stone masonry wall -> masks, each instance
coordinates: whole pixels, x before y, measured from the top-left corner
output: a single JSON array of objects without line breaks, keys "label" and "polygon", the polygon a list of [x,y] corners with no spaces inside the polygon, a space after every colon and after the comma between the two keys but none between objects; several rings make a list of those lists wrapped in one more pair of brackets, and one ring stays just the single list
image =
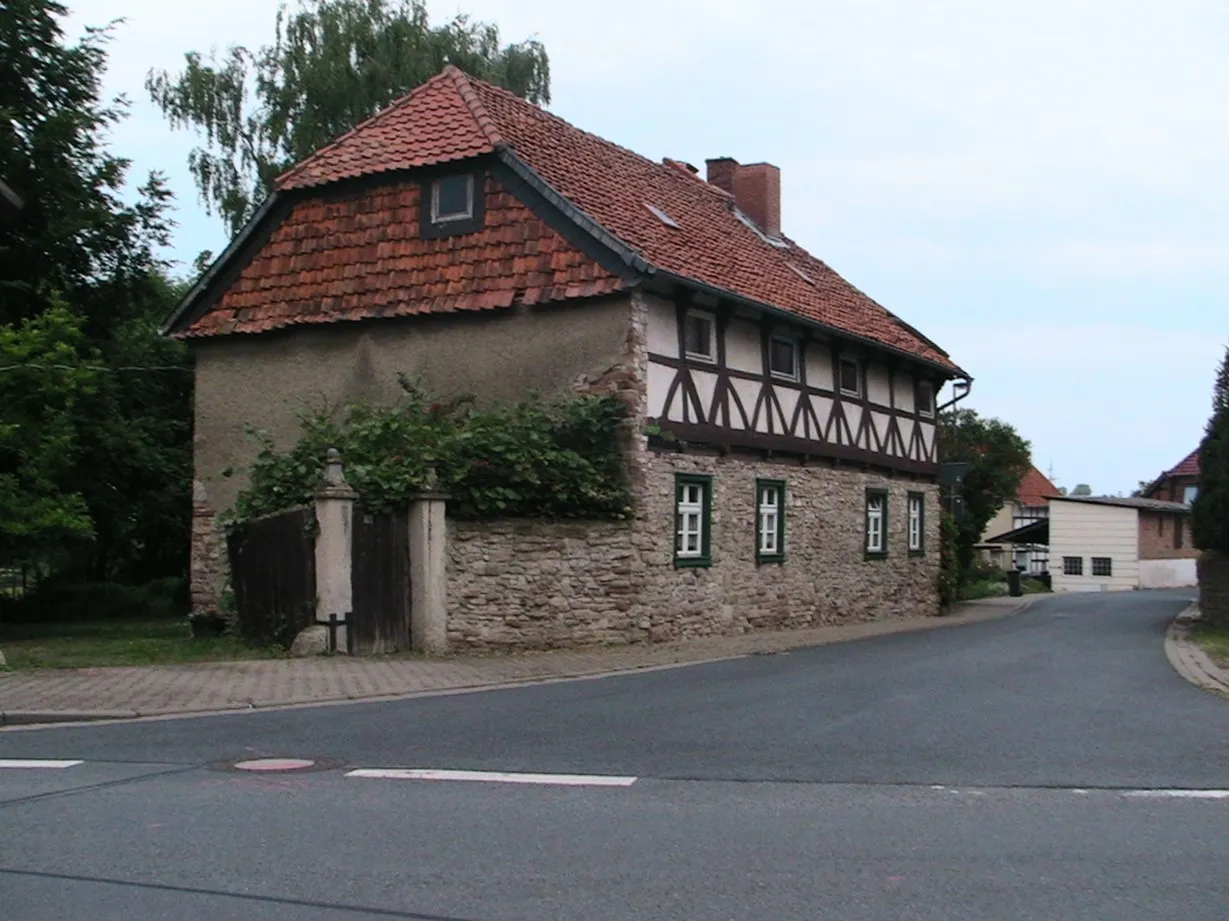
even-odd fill
[{"label": "stone masonry wall", "polygon": [[1212,623],[1229,627],[1229,558],[1209,550],[1198,559],[1199,601],[1202,618]]},{"label": "stone masonry wall", "polygon": [[[939,528],[938,490],[933,485],[841,467],[803,466],[738,457],[648,452],[639,458],[643,479],[634,519],[628,522],[449,522],[448,633],[452,648],[537,648],[597,644],[623,644],[938,613],[937,580]],[[711,568],[674,568],[674,477],[677,472],[713,475]],[[786,479],[786,562],[758,564],[755,559],[755,478]],[[864,551],[865,490],[870,486],[889,489],[888,558],[867,560]],[[907,551],[907,493],[912,491],[926,494],[926,555],[912,558]]]},{"label": "stone masonry wall", "polygon": [[225,535],[208,500],[203,484],[199,480],[194,482],[194,489],[189,568],[192,611],[213,612],[218,610],[223,588],[228,575],[229,568],[226,553]]}]

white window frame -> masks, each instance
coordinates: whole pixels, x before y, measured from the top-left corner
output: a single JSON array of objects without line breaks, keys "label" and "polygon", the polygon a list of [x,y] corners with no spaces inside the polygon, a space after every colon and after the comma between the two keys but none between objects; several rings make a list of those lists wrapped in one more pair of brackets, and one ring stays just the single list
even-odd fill
[{"label": "white window frame", "polygon": [[[862,395],[861,390],[862,383],[861,374],[862,370],[861,361],[858,359],[846,356],[842,356],[837,362],[836,375],[837,379],[836,381],[838,392],[844,395],[859,397]],[[855,389],[845,389],[843,381],[843,365],[847,362],[852,363],[855,367]]]},{"label": "white window frame", "polygon": [[[713,363],[717,361],[717,328],[715,316],[705,311],[695,310],[687,310],[684,315],[683,341],[682,345],[684,357],[688,359]],[[709,332],[708,340],[709,353],[694,352],[688,349],[688,331],[687,324],[694,319],[698,319],[707,323]]]},{"label": "white window frame", "polygon": [[783,560],[785,552],[785,487],[783,481],[773,480],[756,480],[756,556],[758,561],[778,562]]},{"label": "white window frame", "polygon": [[876,555],[883,555],[887,553],[886,525],[887,513],[887,495],[883,493],[868,493],[866,501],[865,550],[867,554]]},{"label": "white window frame", "polygon": [[[932,381],[925,379],[916,379],[915,384],[915,407],[919,416],[933,418],[935,414],[936,398],[936,389]],[[929,398],[924,407],[920,399],[924,390],[928,393]]]},{"label": "white window frame", "polygon": [[[443,224],[474,219],[475,180],[473,174],[460,175],[441,177],[431,181],[431,220],[433,224]],[[467,208],[465,212],[460,212],[441,214],[439,208],[440,187],[443,181],[462,179],[466,182],[467,196]]]},{"label": "white window frame", "polygon": [[[770,376],[778,379],[796,382],[800,379],[800,370],[801,352],[799,341],[791,336],[779,334],[770,335],[767,360],[769,365],[768,369]],[[793,372],[780,371],[772,367],[773,347],[774,342],[789,345],[793,358]]]},{"label": "white window frame", "polygon": [[712,484],[711,476],[686,474],[678,476],[675,482],[675,532],[674,557],[676,566],[711,566],[711,518]]},{"label": "white window frame", "polygon": [[910,494],[908,498],[908,551],[918,554],[924,550],[924,496],[919,494]]},{"label": "white window frame", "polygon": [[1184,487],[1183,492],[1183,503],[1187,505],[1193,504],[1198,494],[1198,487],[1189,485]]}]

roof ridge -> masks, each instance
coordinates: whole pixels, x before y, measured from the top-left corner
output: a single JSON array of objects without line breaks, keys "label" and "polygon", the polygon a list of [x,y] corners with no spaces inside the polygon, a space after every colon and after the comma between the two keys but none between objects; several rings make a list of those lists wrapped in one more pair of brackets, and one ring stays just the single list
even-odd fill
[{"label": "roof ridge", "polygon": [[450,62],[442,72],[452,79],[458,92],[480,129],[494,147],[506,146],[506,141],[502,136],[494,120],[487,111],[471,81],[475,79]]},{"label": "roof ridge", "polygon": [[[374,114],[295,164],[289,169],[275,178],[274,185],[279,188],[288,180],[308,167],[352,137],[403,108],[428,89],[445,80],[456,80],[452,72],[461,73],[455,65],[449,64],[439,73],[422,83]],[[461,95],[473,115],[473,108],[462,91]],[[489,139],[490,135],[479,120],[478,126]]]},{"label": "roof ridge", "polygon": [[470,84],[479,84],[483,90],[491,91],[536,114],[609,147],[616,149],[651,167],[662,175],[667,175],[676,180],[681,179],[686,181],[679,183],[679,188],[701,189],[717,198],[732,202],[734,196],[701,178],[696,174],[686,175],[681,171],[577,125],[543,107],[530,102],[504,87],[469,75],[464,75]]}]

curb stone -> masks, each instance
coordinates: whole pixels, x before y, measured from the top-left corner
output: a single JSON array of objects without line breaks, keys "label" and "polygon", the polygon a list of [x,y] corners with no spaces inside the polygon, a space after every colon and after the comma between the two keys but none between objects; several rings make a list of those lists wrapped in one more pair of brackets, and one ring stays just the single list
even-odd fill
[{"label": "curb stone", "polygon": [[0,726],[7,726],[41,724],[52,722],[89,722],[137,718],[139,714],[135,711],[82,711],[74,710],[32,711],[22,710],[0,712]]},{"label": "curb stone", "polygon": [[1217,666],[1203,650],[1190,637],[1191,627],[1200,617],[1198,602],[1193,602],[1175,618],[1166,632],[1165,651],[1169,662],[1182,678],[1194,685],[1229,698],[1229,672]]},{"label": "curb stone", "polygon": [[[369,702],[384,702],[498,690],[535,685],[613,677],[729,661],[749,656],[782,654],[887,635],[928,632],[932,630],[1000,619],[1022,612],[1045,595],[1023,597],[1017,604],[965,602],[944,616],[880,622],[885,627],[868,635],[822,639],[791,638],[790,631],[766,632],[755,637],[759,642],[718,654],[701,654],[689,659],[683,649],[673,661],[566,668],[550,673],[461,682],[448,686],[409,691],[390,690],[278,699],[247,699],[226,704],[184,705],[165,708],[147,707],[136,709],[93,710],[18,710],[0,711],[0,727],[33,728],[58,724],[87,724],[109,721],[159,720]],[[973,612],[969,610],[980,606],[989,610]]]}]

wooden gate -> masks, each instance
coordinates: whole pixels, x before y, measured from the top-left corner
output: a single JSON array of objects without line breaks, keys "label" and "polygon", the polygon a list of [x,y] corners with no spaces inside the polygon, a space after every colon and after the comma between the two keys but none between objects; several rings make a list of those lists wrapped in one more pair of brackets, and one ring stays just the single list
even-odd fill
[{"label": "wooden gate", "polygon": [[410,568],[408,512],[403,510],[390,513],[368,514],[356,507],[353,522],[352,565],[351,576],[353,608],[349,620],[350,651],[355,654],[383,654],[410,649]]},{"label": "wooden gate", "polygon": [[256,519],[228,535],[228,553],[237,612],[238,633],[248,641],[264,644],[277,643],[288,646],[298,632],[314,622],[315,590],[314,529],[315,519],[311,509],[302,508]]}]

